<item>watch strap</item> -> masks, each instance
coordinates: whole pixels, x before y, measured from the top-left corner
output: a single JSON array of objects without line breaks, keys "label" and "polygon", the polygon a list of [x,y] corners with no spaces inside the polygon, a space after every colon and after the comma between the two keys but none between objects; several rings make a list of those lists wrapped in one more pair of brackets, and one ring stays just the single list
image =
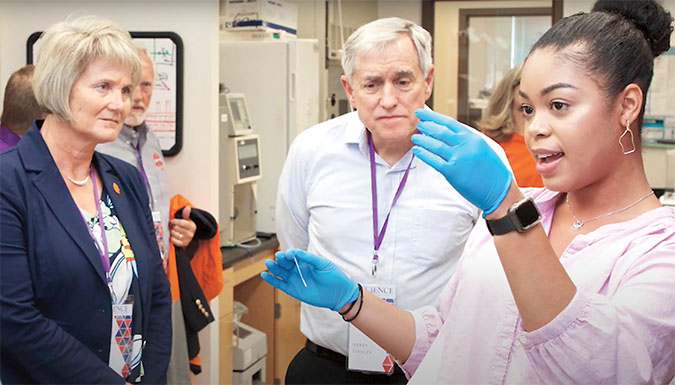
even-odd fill
[{"label": "watch strap", "polygon": [[534,201],[530,197],[526,197],[512,205],[505,216],[495,220],[486,220],[486,222],[488,229],[493,236],[504,234],[514,231],[523,232],[539,223],[541,215]]},{"label": "watch strap", "polygon": [[492,220],[486,220],[487,227],[491,235],[500,235],[508,233],[517,230],[511,218],[508,214],[498,219]]}]

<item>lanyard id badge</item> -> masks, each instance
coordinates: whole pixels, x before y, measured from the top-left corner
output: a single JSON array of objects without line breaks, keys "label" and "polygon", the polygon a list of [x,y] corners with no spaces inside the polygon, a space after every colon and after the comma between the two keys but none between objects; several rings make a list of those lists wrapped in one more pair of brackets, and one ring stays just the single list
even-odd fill
[{"label": "lanyard id badge", "polygon": [[112,303],[112,327],[110,351],[109,362],[109,367],[125,379],[129,373],[130,364],[132,356],[133,348],[132,319],[134,295],[128,295],[124,303],[120,304]]},{"label": "lanyard id badge", "polygon": [[369,147],[369,154],[371,177],[372,218],[373,226],[373,253],[371,271],[372,276],[375,277],[377,272],[377,268],[379,261],[379,250],[387,230],[389,217],[393,208],[400,196],[406,184],[414,157],[414,154],[410,160],[398,187],[381,229],[379,229],[378,222],[378,202],[376,168],[374,155],[375,153],[371,131],[367,131]]},{"label": "lanyard id badge", "polygon": [[115,300],[111,275],[110,256],[109,252],[105,226],[101,208],[101,203],[99,199],[98,190],[93,168],[90,165],[90,179],[92,180],[93,186],[94,201],[96,204],[97,216],[100,232],[100,240],[95,236],[94,231],[90,228],[84,215],[80,212],[81,217],[94,243],[99,255],[101,261],[105,276],[106,283],[108,287],[113,301]]},{"label": "lanyard id badge", "polygon": [[[165,249],[164,244],[164,237],[163,228],[161,220],[161,212],[157,210],[152,210],[152,216],[153,222],[156,238],[162,259],[164,262],[168,255]],[[166,265],[165,268],[166,270]]]},{"label": "lanyard id badge", "polygon": [[[354,371],[378,373],[393,374],[395,363],[393,356],[387,352],[354,326],[349,323],[349,341],[347,362],[348,370]],[[363,285],[364,289],[369,291],[395,306],[396,294],[396,290],[394,285]],[[386,322],[381,327],[387,327]]]}]

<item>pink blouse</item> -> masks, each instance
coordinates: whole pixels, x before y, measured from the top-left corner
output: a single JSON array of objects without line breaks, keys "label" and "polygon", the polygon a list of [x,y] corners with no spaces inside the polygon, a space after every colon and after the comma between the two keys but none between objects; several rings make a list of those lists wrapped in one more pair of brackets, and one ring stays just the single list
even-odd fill
[{"label": "pink blouse", "polygon": [[[532,332],[525,331],[492,239],[484,223],[477,224],[468,241],[457,271],[440,295],[440,312],[431,306],[412,311],[416,327],[416,339],[411,355],[402,367],[408,376],[412,375],[411,383],[453,383],[470,384],[555,383],[617,384],[668,383],[675,374],[675,209],[663,206],[628,221],[603,226],[588,234],[576,236],[561,256],[560,261],[577,287],[577,292],[566,308],[548,324]],[[534,198],[542,214],[542,224],[548,235],[558,193],[543,189],[523,189],[526,194]]]}]

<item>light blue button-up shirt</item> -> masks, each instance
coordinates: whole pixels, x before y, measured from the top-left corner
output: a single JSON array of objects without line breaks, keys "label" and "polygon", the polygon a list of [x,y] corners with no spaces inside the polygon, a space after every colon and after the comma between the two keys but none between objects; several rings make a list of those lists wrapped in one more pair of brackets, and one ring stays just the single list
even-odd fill
[{"label": "light blue button-up shirt", "polygon": [[[414,309],[423,305],[437,306],[438,295],[453,273],[469,233],[482,212],[456,192],[441,174],[417,158],[413,159],[407,183],[400,197],[391,211],[388,227],[380,248],[377,275],[372,276],[373,238],[370,166],[366,130],[357,113],[353,112],[314,126],[300,133],[292,145],[280,178],[276,216],[278,237],[282,249],[299,248],[329,259],[355,280],[363,284],[391,284],[396,286],[396,305],[405,309]],[[301,332],[314,343],[343,354],[347,353],[347,325],[336,312],[301,304]],[[383,223],[412,154],[410,150],[391,168],[380,156],[375,156],[376,168],[379,227]],[[503,151],[497,143],[487,139],[495,151],[507,162]]]}]

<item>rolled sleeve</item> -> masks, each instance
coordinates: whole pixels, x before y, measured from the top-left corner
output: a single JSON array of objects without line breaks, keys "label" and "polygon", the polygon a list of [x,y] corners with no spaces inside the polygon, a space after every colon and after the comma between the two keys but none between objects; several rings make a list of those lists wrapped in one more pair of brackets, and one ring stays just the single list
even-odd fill
[{"label": "rolled sleeve", "polygon": [[433,306],[426,306],[410,312],[414,317],[416,337],[411,353],[405,363],[398,362],[408,379],[417,369],[438,334],[443,323],[439,312]]}]

